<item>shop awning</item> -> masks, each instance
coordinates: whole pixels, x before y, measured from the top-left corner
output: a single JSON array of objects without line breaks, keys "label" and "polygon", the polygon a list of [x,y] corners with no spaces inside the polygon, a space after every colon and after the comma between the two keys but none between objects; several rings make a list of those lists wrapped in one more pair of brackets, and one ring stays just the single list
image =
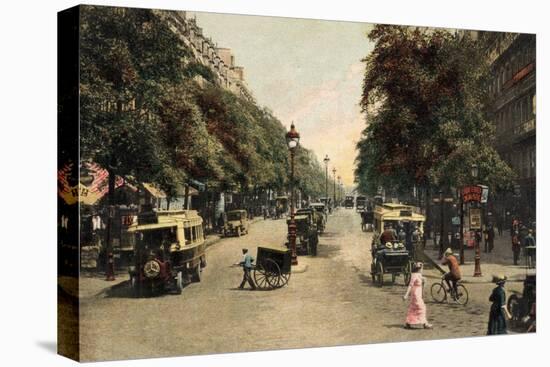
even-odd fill
[{"label": "shop awning", "polygon": [[154,197],[157,198],[166,198],[166,194],[159,188],[157,188],[154,184],[148,183],[144,183],[142,184],[145,190]]}]

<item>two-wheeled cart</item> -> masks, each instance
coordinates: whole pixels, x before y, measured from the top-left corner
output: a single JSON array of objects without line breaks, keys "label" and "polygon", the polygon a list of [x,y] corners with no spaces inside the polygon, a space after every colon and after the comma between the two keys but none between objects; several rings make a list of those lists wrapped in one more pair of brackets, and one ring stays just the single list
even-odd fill
[{"label": "two-wheeled cart", "polygon": [[256,261],[253,272],[253,276],[257,287],[262,290],[271,290],[283,287],[284,285],[288,284],[291,274],[291,251],[284,247],[258,247]]}]

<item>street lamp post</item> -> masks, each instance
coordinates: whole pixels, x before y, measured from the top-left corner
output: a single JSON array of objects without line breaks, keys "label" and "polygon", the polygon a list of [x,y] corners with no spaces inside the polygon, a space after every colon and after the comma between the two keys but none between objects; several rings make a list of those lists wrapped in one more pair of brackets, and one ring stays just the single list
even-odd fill
[{"label": "street lamp post", "polygon": [[[329,199],[328,198],[328,164],[330,160],[327,153],[324,159],[326,174],[325,191],[325,198]],[[327,204],[328,206],[328,203]]]},{"label": "street lamp post", "polygon": [[[480,251],[480,245],[479,240],[481,237],[481,229],[477,229],[475,235],[474,234],[475,240],[475,259],[474,257],[475,262],[474,273],[473,277],[481,277],[482,275],[480,264],[480,258],[481,260]],[[479,170],[477,164],[472,164],[471,169],[471,175],[475,181],[476,180],[477,180],[479,174]],[[480,226],[482,229],[482,222]]]},{"label": "street lamp post", "polygon": [[338,201],[340,204],[341,198],[341,176],[339,176],[337,177],[338,181]]},{"label": "street lamp post", "polygon": [[332,205],[335,209],[336,203],[336,168],[333,168],[332,173],[333,171],[333,203]]},{"label": "street lamp post", "polygon": [[286,135],[286,139],[290,154],[291,162],[291,173],[290,177],[291,191],[290,214],[290,220],[288,226],[288,230],[289,246],[291,250],[291,259],[292,265],[298,265],[296,250],[296,228],[294,208],[294,161],[295,151],[299,145],[300,135],[296,130],[293,122],[290,130]]}]

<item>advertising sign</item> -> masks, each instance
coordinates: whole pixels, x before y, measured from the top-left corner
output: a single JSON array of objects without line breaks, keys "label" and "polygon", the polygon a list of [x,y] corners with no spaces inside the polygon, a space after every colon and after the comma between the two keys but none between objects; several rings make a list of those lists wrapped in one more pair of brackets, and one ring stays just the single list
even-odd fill
[{"label": "advertising sign", "polygon": [[470,229],[481,229],[481,222],[482,218],[481,217],[481,209],[477,208],[471,208],[470,211]]}]

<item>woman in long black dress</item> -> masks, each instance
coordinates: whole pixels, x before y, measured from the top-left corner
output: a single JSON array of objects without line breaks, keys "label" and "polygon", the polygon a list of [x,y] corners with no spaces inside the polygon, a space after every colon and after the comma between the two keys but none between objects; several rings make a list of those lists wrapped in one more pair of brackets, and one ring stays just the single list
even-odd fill
[{"label": "woman in long black dress", "polygon": [[492,303],[490,312],[487,335],[507,334],[507,327],[506,318],[511,319],[511,315],[508,310],[506,304],[506,296],[504,288],[506,277],[504,276],[494,276],[493,281],[498,285],[493,290],[489,299]]}]

